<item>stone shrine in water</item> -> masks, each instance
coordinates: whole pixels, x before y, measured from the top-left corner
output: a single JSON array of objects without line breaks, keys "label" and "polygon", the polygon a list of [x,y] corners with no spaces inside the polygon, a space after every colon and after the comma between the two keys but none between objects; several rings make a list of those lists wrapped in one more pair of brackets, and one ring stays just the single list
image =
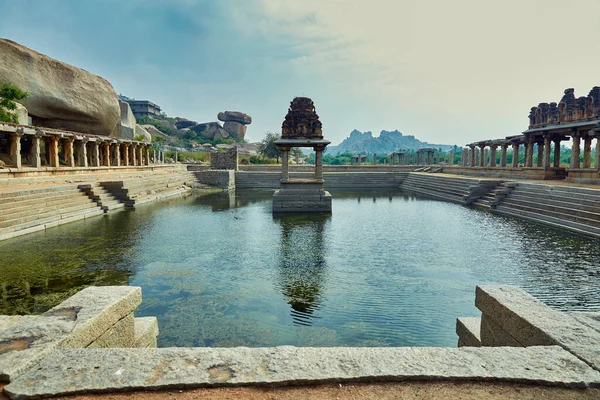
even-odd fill
[{"label": "stone shrine in water", "polygon": [[[322,125],[316,113],[314,103],[310,98],[302,97],[295,97],[292,102],[282,125],[282,137],[275,142],[282,154],[282,177],[280,183],[280,189],[273,194],[273,213],[331,213],[332,195],[323,189],[323,170],[322,163],[323,153],[326,147],[330,142],[323,139]],[[291,149],[296,147],[309,147],[315,151],[315,169],[313,178],[295,179],[290,179],[289,172],[289,156]]]}]

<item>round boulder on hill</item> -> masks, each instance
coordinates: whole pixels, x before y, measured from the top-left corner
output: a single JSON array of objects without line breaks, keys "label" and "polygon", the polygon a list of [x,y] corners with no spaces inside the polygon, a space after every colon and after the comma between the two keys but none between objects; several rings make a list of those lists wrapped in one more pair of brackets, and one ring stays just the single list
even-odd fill
[{"label": "round boulder on hill", "polygon": [[135,128],[135,137],[141,137],[142,139],[141,141],[150,143],[152,141],[152,137],[150,133],[144,129],[141,125],[136,125]]},{"label": "round boulder on hill", "polygon": [[226,131],[230,134],[237,137],[241,139],[244,139],[246,132],[246,125],[242,124],[238,122],[229,121],[224,123],[223,128]]},{"label": "round boulder on hill", "polygon": [[189,128],[198,124],[197,122],[184,119],[178,119],[180,120],[176,120],[175,125],[178,130],[180,129]]},{"label": "round boulder on hill", "polygon": [[190,128],[192,130],[201,135],[205,138],[211,140],[216,139],[227,138],[229,137],[229,133],[223,129],[223,127],[217,122],[210,122],[198,124]]},{"label": "round boulder on hill", "polygon": [[0,81],[9,82],[29,93],[28,97],[20,102],[26,107],[34,125],[106,136],[113,134],[121,115],[117,94],[109,82],[100,77],[32,50],[8,39],[0,39]]},{"label": "round boulder on hill", "polygon": [[220,121],[227,122],[236,122],[242,124],[247,125],[252,123],[252,118],[247,114],[241,112],[235,111],[225,111],[224,112],[220,112],[217,116]]}]

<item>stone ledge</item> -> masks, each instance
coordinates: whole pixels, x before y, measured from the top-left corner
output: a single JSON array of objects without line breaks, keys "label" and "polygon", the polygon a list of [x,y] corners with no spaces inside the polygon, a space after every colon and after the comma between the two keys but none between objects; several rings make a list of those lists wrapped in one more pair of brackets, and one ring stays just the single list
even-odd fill
[{"label": "stone ledge", "polygon": [[159,332],[158,321],[156,317],[139,317],[134,319],[134,348],[157,348],[157,339]]},{"label": "stone ledge", "polygon": [[[524,346],[545,346],[558,345],[571,352],[594,368],[600,371],[600,332],[586,324],[581,323],[567,313],[554,310],[517,287],[496,285],[477,286],[475,305],[482,311],[483,319],[488,318],[517,342]],[[482,326],[482,345],[486,345]]]},{"label": "stone ledge", "polygon": [[24,399],[94,392],[170,389],[216,386],[249,385],[283,385],[340,382],[426,380],[512,382],[583,388],[600,386],[600,374],[559,346],[523,348],[463,348],[459,349],[437,348],[307,348],[284,347],[270,348],[227,348],[101,349],[59,349],[41,362],[38,367],[17,378],[4,389],[12,399]]}]

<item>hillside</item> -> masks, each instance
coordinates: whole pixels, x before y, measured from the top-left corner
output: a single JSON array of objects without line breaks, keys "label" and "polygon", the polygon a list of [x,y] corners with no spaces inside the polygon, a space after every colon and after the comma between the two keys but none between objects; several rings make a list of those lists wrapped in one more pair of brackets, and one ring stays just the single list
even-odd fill
[{"label": "hillside", "polygon": [[446,144],[433,144],[421,141],[417,139],[412,135],[405,136],[397,130],[393,131],[381,131],[379,137],[373,137],[372,132],[368,131],[363,133],[357,130],[353,130],[348,138],[344,139],[339,145],[327,147],[327,154],[335,155],[347,152],[355,154],[359,153],[366,154],[388,154],[396,151],[405,150],[417,150],[421,148],[431,147],[436,149],[440,148],[444,151],[450,151],[454,146]]}]

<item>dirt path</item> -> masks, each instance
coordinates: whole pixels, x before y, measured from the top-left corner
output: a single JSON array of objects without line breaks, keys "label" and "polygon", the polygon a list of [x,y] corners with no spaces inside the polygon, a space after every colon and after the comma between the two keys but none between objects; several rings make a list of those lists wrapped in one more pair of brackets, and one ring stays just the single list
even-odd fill
[{"label": "dirt path", "polygon": [[[157,400],[161,399],[180,400],[200,399],[207,400],[227,400],[231,399],[264,400],[313,400],[346,399],[350,400],[375,399],[381,400],[394,399],[408,399],[477,400],[481,399],[502,400],[520,399],[593,400],[600,399],[600,389],[594,389],[582,390],[533,386],[503,384],[469,383],[423,382],[398,383],[325,385],[321,386],[282,388],[217,388],[213,389],[177,390],[158,392],[142,392],[122,393],[68,397],[61,396],[60,399],[85,400]],[[4,400],[8,398],[0,396]]]}]

